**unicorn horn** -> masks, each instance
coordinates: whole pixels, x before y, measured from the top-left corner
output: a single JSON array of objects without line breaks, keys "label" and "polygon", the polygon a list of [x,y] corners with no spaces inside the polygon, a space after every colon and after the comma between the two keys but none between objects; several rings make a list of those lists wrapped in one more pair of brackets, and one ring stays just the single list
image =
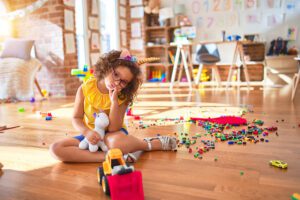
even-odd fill
[{"label": "unicorn horn", "polygon": [[148,57],[150,58],[147,58],[139,59],[137,62],[138,66],[139,65],[146,63],[148,63],[158,61],[161,59],[157,57]]}]

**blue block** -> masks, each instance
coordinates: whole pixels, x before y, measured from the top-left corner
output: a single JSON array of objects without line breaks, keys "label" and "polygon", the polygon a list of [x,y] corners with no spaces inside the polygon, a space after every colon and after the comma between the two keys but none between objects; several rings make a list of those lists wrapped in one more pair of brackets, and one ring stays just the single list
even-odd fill
[{"label": "blue block", "polygon": [[52,120],[52,117],[50,116],[46,116],[45,120],[48,121]]},{"label": "blue block", "polygon": [[79,77],[85,77],[87,75],[83,74],[79,74],[75,76]]},{"label": "blue block", "polygon": [[232,145],[236,142],[233,141],[228,141],[228,145]]}]

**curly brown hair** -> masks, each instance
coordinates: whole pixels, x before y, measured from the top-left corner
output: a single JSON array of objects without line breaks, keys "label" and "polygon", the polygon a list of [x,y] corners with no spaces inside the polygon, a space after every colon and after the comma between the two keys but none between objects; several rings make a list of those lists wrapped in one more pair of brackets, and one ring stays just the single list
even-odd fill
[{"label": "curly brown hair", "polygon": [[131,61],[121,59],[117,59],[120,58],[121,51],[113,50],[100,56],[98,60],[94,66],[94,70],[95,70],[94,74],[97,79],[100,80],[104,79],[111,71],[114,67],[114,69],[118,68],[118,66],[124,66],[128,68],[132,74],[133,75],[133,79],[131,81],[126,87],[121,90],[121,94],[119,95],[119,99],[126,99],[127,103],[131,104],[135,98],[137,94],[138,89],[142,83],[141,73],[141,69],[137,66],[137,64]]}]

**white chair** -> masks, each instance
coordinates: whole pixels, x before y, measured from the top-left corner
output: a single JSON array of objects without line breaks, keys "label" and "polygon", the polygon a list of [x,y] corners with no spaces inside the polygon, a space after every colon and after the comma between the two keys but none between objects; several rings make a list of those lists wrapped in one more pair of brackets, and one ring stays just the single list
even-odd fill
[{"label": "white chair", "polygon": [[218,48],[216,44],[212,43],[213,44],[209,44],[197,45],[196,50],[196,60],[199,64],[199,66],[195,81],[195,84],[198,85],[200,80],[200,78],[203,68],[204,64],[206,66],[210,66],[212,69],[212,80],[215,80],[220,87],[221,83],[221,79],[220,74],[218,68],[216,64],[217,63],[220,61],[220,56]]},{"label": "white chair", "polygon": [[4,58],[0,60],[0,78],[1,86],[0,95],[0,99],[16,98],[16,99],[25,101],[26,100],[30,100],[34,95],[34,85],[36,85],[41,95],[43,96],[40,88],[36,78],[35,79],[36,74],[40,69],[42,65],[37,59],[33,58],[27,61],[17,58]]},{"label": "white chair", "polygon": [[294,74],[298,73],[298,63],[294,58],[296,57],[292,55],[280,55],[278,56],[267,56],[266,59],[267,66],[265,68],[265,75],[264,82],[265,86],[272,86],[277,85],[292,84]]},{"label": "white chair", "polygon": [[1,86],[0,95],[0,99],[6,99],[13,98],[24,101],[29,100],[34,96],[34,85],[36,85],[40,94],[43,96],[41,89],[38,83],[36,78],[36,74],[40,69],[42,65],[40,61],[32,57],[30,52],[31,52],[33,41],[21,39],[11,39],[6,41],[4,50],[1,55],[0,62],[0,78]]},{"label": "white chair", "polygon": [[[179,76],[179,81],[178,79],[179,83],[181,78],[182,73],[182,69],[184,68],[186,75],[189,87],[189,89],[192,89],[191,72],[190,73],[191,67],[191,65],[188,65],[188,59],[191,64],[191,55],[189,52],[190,48],[190,44],[189,43],[183,44],[185,43],[171,43],[171,46],[176,46],[176,53],[175,55],[173,68],[171,78],[170,84],[170,88],[172,91],[175,82],[177,71],[178,66],[179,62],[179,58],[181,58],[181,62],[182,62],[180,69]],[[183,68],[182,67],[183,65]]]}]

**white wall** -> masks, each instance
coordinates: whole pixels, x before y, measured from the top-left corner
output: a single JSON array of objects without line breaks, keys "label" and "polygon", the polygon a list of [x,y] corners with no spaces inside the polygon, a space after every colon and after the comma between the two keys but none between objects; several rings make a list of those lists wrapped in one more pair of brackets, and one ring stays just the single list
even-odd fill
[{"label": "white wall", "polygon": [[[192,23],[197,27],[197,37],[195,41],[200,40],[222,40],[222,30],[226,30],[226,34],[236,34],[240,35],[256,33],[260,34],[261,40],[266,41],[268,45],[271,40],[280,36],[286,39],[287,35],[287,29],[290,27],[295,27],[298,29],[297,40],[289,42],[289,46],[296,46],[300,51],[300,0],[257,0],[257,7],[254,9],[246,9],[246,0],[161,0],[161,7],[166,7],[173,6],[176,4],[185,4],[187,16],[191,19]],[[278,8],[270,8],[266,5],[268,1],[273,2],[279,6]],[[268,15],[270,19],[277,19],[277,24],[272,25],[268,25]],[[285,7],[291,2],[295,2],[295,9],[289,9]],[[250,23],[247,21],[247,17],[254,17],[257,22]],[[230,2],[230,10],[226,10],[226,3]],[[236,2],[240,2],[243,4],[236,4]],[[214,11],[215,7],[218,11]]]}]

